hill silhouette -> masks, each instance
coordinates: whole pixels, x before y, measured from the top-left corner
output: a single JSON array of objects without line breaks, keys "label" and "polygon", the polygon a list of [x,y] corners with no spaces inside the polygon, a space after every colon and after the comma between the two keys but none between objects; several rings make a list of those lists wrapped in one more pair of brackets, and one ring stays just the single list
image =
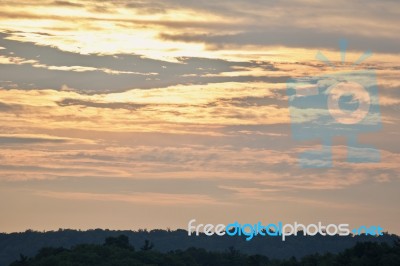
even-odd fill
[{"label": "hill silhouette", "polygon": [[21,254],[27,257],[35,256],[42,247],[57,248],[63,252],[67,249],[80,247],[84,243],[88,248],[103,244],[105,238],[111,240],[123,234],[130,244],[140,250],[139,252],[151,250],[161,256],[177,250],[187,250],[191,248],[203,250],[202,252],[225,252],[232,249],[246,255],[254,255],[265,256],[271,259],[288,259],[292,257],[300,258],[317,253],[322,254],[328,253],[336,254],[354,246],[359,242],[373,242],[379,244],[386,243],[389,247],[399,240],[399,236],[387,234],[378,237],[361,235],[344,237],[338,236],[306,236],[288,237],[284,243],[280,238],[272,237],[255,237],[250,241],[246,241],[244,237],[213,236],[209,237],[204,235],[197,236],[189,236],[185,230],[160,230],[118,231],[97,229],[84,231],[61,229],[57,231],[39,232],[30,230],[20,233],[0,234],[0,265],[8,265],[19,258]]},{"label": "hill silhouette", "polygon": [[9,266],[123,266],[149,266],[153,265],[164,266],[215,266],[290,266],[323,265],[327,266],[342,265],[385,266],[396,266],[400,265],[400,241],[396,241],[391,245],[386,243],[368,242],[359,242],[353,247],[337,254],[328,253],[324,255],[315,254],[306,256],[298,260],[294,257],[282,260],[272,259],[262,255],[252,255],[244,254],[232,247],[223,252],[209,251],[199,248],[189,248],[184,251],[180,250],[172,251],[165,253],[152,250],[153,246],[147,239],[138,252],[129,242],[129,238],[123,234],[117,237],[107,237],[103,245],[95,244],[84,244],[78,245],[70,249],[60,248],[42,248],[34,258],[29,258],[25,256],[21,255],[19,260],[14,262]]}]

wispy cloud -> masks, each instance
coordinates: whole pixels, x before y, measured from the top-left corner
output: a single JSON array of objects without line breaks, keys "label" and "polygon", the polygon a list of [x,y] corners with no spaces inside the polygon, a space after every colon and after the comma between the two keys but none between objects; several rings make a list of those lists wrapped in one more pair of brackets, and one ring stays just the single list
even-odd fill
[{"label": "wispy cloud", "polygon": [[40,196],[58,199],[71,200],[83,201],[81,200],[94,201],[121,202],[144,205],[196,205],[223,204],[206,195],[186,194],[177,194],[155,193],[143,193],[121,194],[109,194],[91,193],[69,192],[40,191],[39,191],[38,191],[33,194]]}]

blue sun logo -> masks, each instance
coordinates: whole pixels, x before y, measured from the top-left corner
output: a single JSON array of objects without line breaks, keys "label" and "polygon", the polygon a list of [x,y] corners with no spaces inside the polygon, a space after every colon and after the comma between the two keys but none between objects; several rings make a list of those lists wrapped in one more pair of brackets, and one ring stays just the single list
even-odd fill
[{"label": "blue sun logo", "polygon": [[[319,76],[303,77],[287,80],[287,90],[291,122],[292,136],[295,140],[302,141],[320,140],[321,145],[319,149],[308,150],[300,154],[300,166],[308,168],[332,167],[332,141],[334,137],[345,137],[347,141],[347,162],[357,163],[380,162],[380,152],[376,148],[359,142],[358,137],[364,133],[375,132],[381,129],[381,118],[375,69],[358,69],[345,72],[335,72]],[[335,70],[336,66],[323,53],[318,52],[315,58]],[[341,62],[345,64],[347,46],[347,42],[343,40],[340,42]],[[352,66],[360,65],[365,60],[373,54],[367,50]]]}]

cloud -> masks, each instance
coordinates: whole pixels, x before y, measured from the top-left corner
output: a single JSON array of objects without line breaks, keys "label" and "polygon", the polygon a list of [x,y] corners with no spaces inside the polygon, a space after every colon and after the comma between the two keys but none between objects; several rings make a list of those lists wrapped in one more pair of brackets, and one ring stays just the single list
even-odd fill
[{"label": "cloud", "polygon": [[63,100],[56,103],[60,105],[61,106],[73,106],[75,105],[89,107],[101,108],[116,109],[120,109],[135,110],[146,106],[146,104],[123,103],[111,102],[106,103],[108,102],[103,103],[99,102],[94,102],[75,99],[63,99]]},{"label": "cloud", "polygon": [[13,144],[17,145],[28,144],[53,143],[92,143],[92,141],[88,140],[81,139],[67,138],[63,138],[52,136],[36,134],[0,134],[0,144],[5,145]]},{"label": "cloud", "polygon": [[44,191],[37,191],[33,193],[39,196],[52,198],[56,199],[84,201],[97,201],[118,202],[122,202],[135,204],[148,205],[163,205],[161,206],[170,205],[207,205],[222,204],[211,197],[206,195],[190,194],[178,194],[156,193],[150,193],[152,192],[144,193],[118,194],[82,193],[84,192],[66,192]]},{"label": "cloud", "polygon": [[209,49],[228,49],[237,48],[245,46],[251,46],[272,47],[281,46],[297,48],[328,49],[334,50],[338,48],[338,40],[345,38],[352,44],[348,47],[350,51],[364,51],[371,50],[377,53],[391,53],[400,54],[400,40],[394,36],[376,38],[376,36],[355,36],[351,33],[340,33],[324,32],[324,27],[318,30],[306,28],[307,29],[274,27],[263,30],[253,31],[248,31],[232,34],[197,34],[193,33],[177,34],[160,33],[160,38],[164,40],[188,42],[191,43],[205,43]]},{"label": "cloud", "polygon": [[295,203],[312,208],[320,207],[327,208],[343,210],[350,209],[354,209],[356,205],[347,203],[348,204],[339,203],[336,201],[330,201],[318,199],[308,198],[303,195],[288,195],[287,191],[278,189],[272,189],[261,187],[239,187],[221,186],[221,189],[225,189],[234,193],[234,197],[242,201],[248,201],[267,202],[271,203],[276,202],[288,204],[293,204]]},{"label": "cloud", "polygon": [[[218,83],[230,81],[245,82],[265,81],[276,82],[285,82],[288,77],[286,73],[279,73],[273,63],[266,61],[254,61],[246,62],[194,57],[182,57],[176,58],[176,62],[169,62],[144,58],[139,55],[126,54],[106,55],[95,54],[83,55],[78,53],[62,51],[53,47],[41,46],[28,42],[21,42],[7,39],[10,34],[1,34],[0,45],[4,45],[6,49],[0,51],[0,61],[3,65],[0,77],[12,81],[20,88],[61,88],[64,83],[80,91],[92,92],[101,92],[120,91],[135,88],[150,88],[182,84],[197,84]],[[2,86],[8,88],[8,83]],[[244,69],[247,72],[241,73]]]},{"label": "cloud", "polygon": [[50,4],[54,5],[59,6],[63,7],[61,6],[72,7],[84,7],[84,4],[82,4],[75,2],[70,1],[66,1],[56,0],[58,1],[54,1]]},{"label": "cloud", "polygon": [[[134,53],[148,57],[172,61],[177,57],[194,55],[212,58],[242,53],[265,53],[268,48],[285,47],[336,49],[337,40],[347,37],[351,42],[350,50],[355,51],[370,49],[375,52],[384,53],[399,53],[399,45],[396,33],[398,21],[398,7],[394,1],[342,1],[331,3],[320,1],[218,1],[218,3],[171,0],[165,1],[154,0],[150,1],[123,1],[100,3],[93,1],[56,1],[51,4],[41,5],[32,1],[28,1],[18,5],[7,0],[2,11],[3,28],[11,33],[14,40],[35,42],[40,45],[51,45],[65,51],[72,51],[84,54],[116,54],[121,53],[130,54]],[[34,21],[29,29],[22,26],[27,19]],[[83,38],[76,30],[78,28],[85,33]]]},{"label": "cloud", "polygon": [[21,106],[17,104],[9,104],[1,102],[0,103],[0,112],[10,112],[17,111],[22,109],[22,106]]}]

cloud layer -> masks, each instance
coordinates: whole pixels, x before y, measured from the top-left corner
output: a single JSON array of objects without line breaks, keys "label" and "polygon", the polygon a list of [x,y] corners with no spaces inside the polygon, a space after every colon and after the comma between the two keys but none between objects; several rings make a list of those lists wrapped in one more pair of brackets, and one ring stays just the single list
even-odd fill
[{"label": "cloud layer", "polygon": [[[398,233],[398,202],[400,147],[397,143],[399,138],[400,64],[398,29],[400,6],[396,1],[276,1],[186,1],[178,0],[156,1],[25,1],[21,2],[3,1],[0,19],[0,164],[1,202],[4,218],[0,223],[4,231],[66,227],[87,228],[93,227],[124,228],[183,227],[192,217],[218,223],[241,219],[256,220],[275,217],[279,220],[310,222],[320,219],[360,224],[379,223],[387,230]],[[376,133],[359,135],[359,142],[373,145],[381,150],[382,162],[373,164],[351,164],[346,161],[347,141],[340,136],[333,140],[334,167],[330,169],[301,169],[298,164],[298,153],[320,146],[320,139],[299,143],[292,139],[287,92],[287,82],[289,78],[318,76],[341,71],[345,72],[364,69],[376,70],[383,129]],[[349,40],[346,62],[342,63],[338,43],[343,37]],[[375,54],[359,66],[352,65],[368,49]],[[329,58],[335,68],[314,59],[319,50]],[[315,114],[327,110],[309,109],[300,115],[308,122]]]}]

